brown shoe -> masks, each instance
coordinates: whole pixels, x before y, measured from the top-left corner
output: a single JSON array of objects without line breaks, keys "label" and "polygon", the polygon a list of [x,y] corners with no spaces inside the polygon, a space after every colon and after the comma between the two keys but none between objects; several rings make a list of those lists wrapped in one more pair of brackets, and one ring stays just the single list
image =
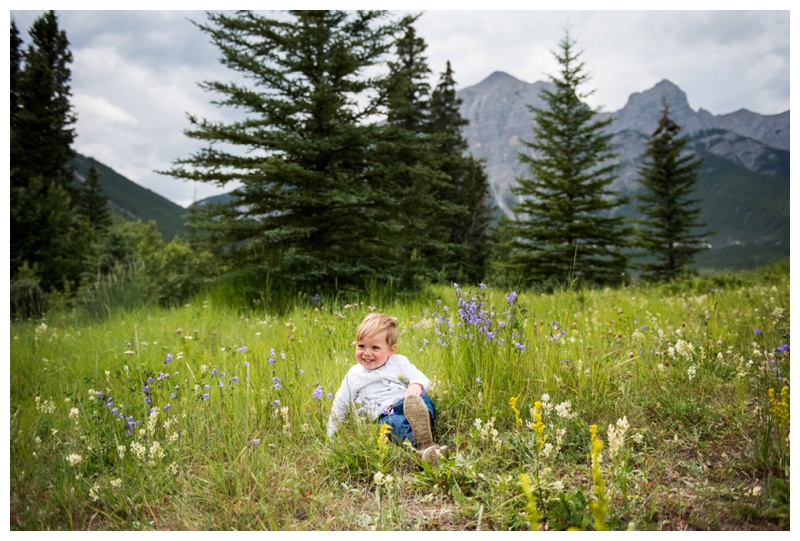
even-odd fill
[{"label": "brown shoe", "polygon": [[415,443],[419,450],[424,450],[433,444],[430,413],[427,407],[421,397],[416,395],[411,395],[405,398],[403,406],[403,413],[409,422],[412,430]]},{"label": "brown shoe", "polygon": [[447,446],[442,446],[437,444],[433,444],[418,452],[418,455],[421,460],[428,462],[432,465],[436,465],[439,458],[444,457],[448,454],[446,453]]}]

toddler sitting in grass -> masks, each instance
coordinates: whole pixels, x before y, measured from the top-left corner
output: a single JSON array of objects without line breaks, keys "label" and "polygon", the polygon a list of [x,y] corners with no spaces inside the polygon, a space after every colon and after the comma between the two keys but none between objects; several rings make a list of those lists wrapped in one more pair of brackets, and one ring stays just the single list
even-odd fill
[{"label": "toddler sitting in grass", "polygon": [[359,405],[370,418],[390,426],[393,441],[400,443],[407,439],[418,451],[418,457],[433,464],[446,447],[434,444],[432,433],[435,410],[433,402],[424,392],[430,385],[430,380],[403,355],[396,354],[398,333],[396,320],[383,314],[374,313],[366,316],[356,331],[355,356],[357,362],[346,374],[335,396],[328,424],[328,436],[332,438],[351,405]]}]

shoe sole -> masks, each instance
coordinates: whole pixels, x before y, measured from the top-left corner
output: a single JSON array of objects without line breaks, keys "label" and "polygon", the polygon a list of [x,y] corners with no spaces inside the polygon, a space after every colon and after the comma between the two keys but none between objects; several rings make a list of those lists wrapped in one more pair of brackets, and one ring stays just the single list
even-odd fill
[{"label": "shoe sole", "polygon": [[405,398],[403,408],[403,413],[409,422],[413,433],[414,440],[419,450],[423,450],[428,447],[433,443],[430,415],[428,408],[420,396],[412,395]]}]

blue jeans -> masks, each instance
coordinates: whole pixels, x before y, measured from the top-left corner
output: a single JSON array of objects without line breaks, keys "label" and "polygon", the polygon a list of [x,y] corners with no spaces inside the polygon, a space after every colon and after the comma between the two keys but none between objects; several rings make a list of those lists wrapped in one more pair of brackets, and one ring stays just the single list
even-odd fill
[{"label": "blue jeans", "polygon": [[[392,440],[399,444],[407,439],[416,447],[413,436],[413,433],[409,422],[403,413],[403,402],[402,400],[388,409],[389,413],[380,415],[378,419],[379,424],[386,423],[391,427],[391,431]],[[432,430],[435,417],[435,408],[432,400],[426,395],[421,396],[431,415],[431,426]]]}]

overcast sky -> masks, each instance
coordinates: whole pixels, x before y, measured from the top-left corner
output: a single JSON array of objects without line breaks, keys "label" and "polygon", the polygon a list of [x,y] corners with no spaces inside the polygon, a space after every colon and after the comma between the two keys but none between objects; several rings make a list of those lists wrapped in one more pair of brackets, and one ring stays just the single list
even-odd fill
[{"label": "overcast sky", "polygon": [[[426,42],[433,86],[449,59],[460,89],[478,83],[497,70],[533,84],[558,68],[551,54],[568,27],[592,76],[586,89],[595,89],[591,104],[611,113],[623,107],[631,93],[646,91],[664,78],[679,86],[687,95],[690,107],[721,115],[743,108],[762,114],[777,114],[790,109],[790,3],[766,1],[755,5],[768,11],[425,11],[415,27]],[[204,184],[194,184],[155,173],[199,149],[201,144],[183,135],[187,113],[214,120],[229,118],[230,113],[210,103],[216,96],[200,90],[199,81],[231,80],[233,73],[219,63],[219,52],[190,21],[205,21],[205,11],[57,11],[59,25],[67,34],[72,54],[72,102],[77,115],[75,151],[93,157],[128,178],[181,205],[224,191]],[[42,11],[9,11],[27,47],[29,26]],[[496,8],[508,2],[483,2]],[[710,2],[692,2],[692,6],[703,7]],[[425,2],[422,6],[437,7],[438,2]],[[403,6],[416,7],[414,1]]]}]

